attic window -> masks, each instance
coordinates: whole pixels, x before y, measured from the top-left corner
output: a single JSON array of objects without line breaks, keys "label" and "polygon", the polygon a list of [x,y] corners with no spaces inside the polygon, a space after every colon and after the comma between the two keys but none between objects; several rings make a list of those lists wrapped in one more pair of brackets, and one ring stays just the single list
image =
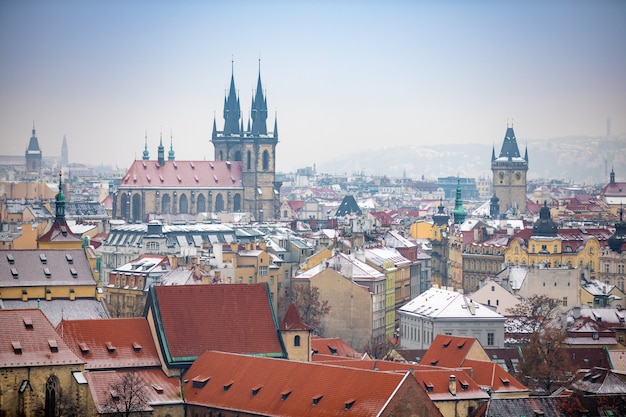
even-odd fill
[{"label": "attic window", "polygon": [[443,344],[443,347],[446,348],[448,347],[451,342],[451,339],[447,339]]},{"label": "attic window", "polygon": [[177,175],[177,178],[178,182],[182,182],[182,179],[180,175]]},{"label": "attic window", "polygon": [[231,175],[230,177],[232,182],[235,183],[236,181],[236,179]]},{"label": "attic window", "polygon": [[258,385],[252,388],[252,395],[255,396],[256,396],[262,387],[262,385]]},{"label": "attic window", "polygon": [[438,362],[438,358],[437,360],[434,360],[429,363],[433,366],[436,366]]},{"label": "attic window", "polygon": [[73,264],[73,258],[70,254],[66,254],[65,257],[68,264]]},{"label": "attic window", "polygon": [[161,182],[164,182],[164,179],[162,175],[159,175],[159,178]]},{"label": "attic window", "polygon": [[225,384],[224,383],[223,389],[224,391],[228,391],[231,387],[233,385],[234,381],[230,380],[232,381],[230,381]]},{"label": "attic window", "polygon": [[312,398],[313,402],[312,400],[312,405],[317,405],[320,401],[322,399],[323,395],[318,395]]},{"label": "attic window", "polygon": [[177,166],[176,162],[173,162],[173,165],[176,170],[177,168]]},{"label": "attic window", "polygon": [[426,382],[425,380],[424,384],[426,392],[433,392],[434,390],[434,385],[430,382]]},{"label": "attic window", "polygon": [[336,355],[337,353],[337,349],[334,347],[330,345],[328,345],[328,348],[332,355]]},{"label": "attic window", "polygon": [[12,254],[8,254],[7,253],[6,258],[9,264],[14,264],[15,261],[13,256]]},{"label": "attic window", "polygon": [[46,267],[47,268],[43,268],[43,271],[46,277],[47,278],[51,278],[51,273],[50,269]]},{"label": "attic window", "polygon": [[349,410],[354,404],[356,400],[354,399],[352,399],[345,402],[345,406],[344,410]]},{"label": "attic window", "polygon": [[193,162],[190,162],[191,168],[194,169],[195,169],[195,166]]},{"label": "attic window", "polygon": [[40,254],[39,257],[42,264],[47,264],[47,258],[45,254]]},{"label": "attic window", "polygon": [[119,402],[120,398],[118,392],[114,390],[111,390],[110,392],[112,400],[115,402]]},{"label": "attic window", "polygon": [[16,268],[11,268],[11,273],[14,279],[17,279],[19,276],[18,272]]},{"label": "attic window", "polygon": [[468,390],[469,386],[468,382],[464,380],[459,380],[459,382],[461,386],[462,390]]},{"label": "attic window", "polygon": [[463,348],[466,342],[464,340],[461,344],[460,342],[457,347],[459,350]]},{"label": "attic window", "polygon": [[33,329],[33,325],[32,318],[30,317],[24,316],[23,319],[24,324],[26,329]]},{"label": "attic window", "polygon": [[112,354],[113,353],[115,353],[116,349],[114,345],[110,342],[106,342],[105,344],[108,352]]},{"label": "attic window", "polygon": [[58,352],[58,347],[57,343],[55,339],[49,339],[48,342],[50,349],[51,352]]},{"label": "attic window", "polygon": [[82,354],[84,355],[89,353],[90,350],[87,344],[83,342],[81,342],[78,344]]},{"label": "attic window", "polygon": [[215,175],[213,175],[214,180],[217,184],[218,180],[218,177]]},{"label": "attic window", "polygon": [[283,401],[287,399],[291,393],[291,391],[285,391],[281,393],[281,400],[283,400]]},{"label": "attic window", "polygon": [[147,174],[146,173],[146,178],[148,182],[151,182],[151,177]]},{"label": "attic window", "polygon": [[501,378],[503,377],[500,378],[502,382],[505,386],[509,386],[510,382],[509,379],[505,378]]},{"label": "attic window", "polygon": [[132,342],[134,343],[132,344],[134,352],[137,353],[141,351],[142,347],[142,345],[136,342]]},{"label": "attic window", "polygon": [[151,384],[152,387],[158,394],[162,394],[164,390],[163,389],[162,387],[156,384]]},{"label": "attic window", "polygon": [[214,164],[212,163],[210,163],[210,168],[213,169],[214,169]]},{"label": "attic window", "polygon": [[11,343],[15,354],[22,354],[22,347],[20,342],[18,341],[12,341]]},{"label": "attic window", "polygon": [[73,278],[77,278],[77,276],[78,274],[76,269],[72,267],[71,269],[70,267],[70,272]]},{"label": "attic window", "polygon": [[197,175],[194,175],[194,178],[195,182],[199,182],[199,179]]},{"label": "attic window", "polygon": [[195,388],[203,388],[210,379],[210,377],[203,377],[199,376],[192,379],[192,387]]}]

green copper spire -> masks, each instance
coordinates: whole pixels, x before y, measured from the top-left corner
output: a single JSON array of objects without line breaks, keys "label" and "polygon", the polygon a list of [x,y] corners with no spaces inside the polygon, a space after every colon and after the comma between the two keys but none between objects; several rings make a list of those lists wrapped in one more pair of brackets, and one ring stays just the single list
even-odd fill
[{"label": "green copper spire", "polygon": [[145,145],[142,158],[144,160],[149,160],[149,153],[147,145],[147,131],[146,129],[145,136]]},{"label": "green copper spire", "polygon": [[457,180],[457,186],[455,203],[455,207],[452,211],[454,222],[456,224],[462,224],[464,221],[467,213],[462,204],[463,204],[461,194],[460,177]]},{"label": "green copper spire", "polygon": [[173,136],[171,131],[170,134],[170,149],[168,153],[168,160],[175,160],[175,153],[173,149]]},{"label": "green copper spire", "polygon": [[62,173],[63,172],[59,171],[59,191],[56,197],[56,220],[63,221],[65,220],[65,197],[63,193],[62,186]]}]

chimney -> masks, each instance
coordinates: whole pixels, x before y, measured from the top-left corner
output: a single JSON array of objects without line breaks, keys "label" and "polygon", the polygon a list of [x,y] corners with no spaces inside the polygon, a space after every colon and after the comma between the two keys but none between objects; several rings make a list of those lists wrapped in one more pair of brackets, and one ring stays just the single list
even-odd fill
[{"label": "chimney", "polygon": [[452,374],[451,373],[449,380],[449,392],[454,396],[456,396],[457,391],[456,382],[456,376]]}]

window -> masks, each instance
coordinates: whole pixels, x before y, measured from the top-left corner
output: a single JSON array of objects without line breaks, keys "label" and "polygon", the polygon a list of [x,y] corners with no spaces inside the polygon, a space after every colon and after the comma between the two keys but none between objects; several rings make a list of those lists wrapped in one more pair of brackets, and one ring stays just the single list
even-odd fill
[{"label": "window", "polygon": [[620,264],[617,266],[618,272],[618,274],[624,274],[624,270],[625,270],[624,264]]},{"label": "window", "polygon": [[495,338],[495,334],[493,333],[487,333],[487,345],[489,346],[493,346],[494,344]]},{"label": "window", "polygon": [[296,335],[294,338],[294,345],[295,347],[299,347],[301,343],[301,339],[299,335]]},{"label": "window", "polygon": [[605,273],[609,273],[610,269],[610,265],[611,264],[607,263],[605,265]]},{"label": "window", "polygon": [[568,301],[567,297],[563,297],[562,302],[562,306],[567,307],[568,303]]},{"label": "window", "polygon": [[259,275],[262,276],[267,276],[268,274],[268,267],[266,266],[260,266],[259,271]]}]

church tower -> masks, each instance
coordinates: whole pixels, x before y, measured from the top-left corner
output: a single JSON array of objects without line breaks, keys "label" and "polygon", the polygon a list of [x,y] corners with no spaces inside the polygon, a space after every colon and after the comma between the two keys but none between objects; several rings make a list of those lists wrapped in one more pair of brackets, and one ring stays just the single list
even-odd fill
[{"label": "church tower", "polygon": [[68,166],[69,162],[69,158],[68,147],[66,137],[64,134],[63,138],[61,152],[61,162],[62,166]]},{"label": "church tower", "polygon": [[522,214],[526,212],[526,180],[528,168],[528,152],[527,148],[524,157],[521,157],[513,128],[507,125],[506,133],[499,156],[496,158],[495,151],[495,147],[492,151],[491,168],[493,175],[493,187],[494,195],[499,201],[499,212],[502,213],[508,212],[512,214]]},{"label": "church tower", "polygon": [[42,152],[39,146],[38,140],[36,136],[36,131],[33,123],[32,135],[30,139],[28,147],[25,152],[26,174],[29,177],[41,177]]},{"label": "church tower", "polygon": [[224,127],[222,131],[217,131],[215,119],[213,125],[212,142],[214,146],[216,161],[236,161],[242,163],[242,180],[244,189],[243,202],[243,211],[250,212],[255,220],[260,221],[278,217],[280,184],[276,183],[275,176],[276,145],[278,141],[277,121],[275,117],[273,132],[267,130],[267,120],[268,116],[267,103],[262,87],[259,62],[259,72],[256,91],[252,99],[250,114],[246,129],[244,129],[240,106],[240,101],[235,88],[234,75],[234,70],[231,69],[231,76],[230,87],[224,102]]}]

